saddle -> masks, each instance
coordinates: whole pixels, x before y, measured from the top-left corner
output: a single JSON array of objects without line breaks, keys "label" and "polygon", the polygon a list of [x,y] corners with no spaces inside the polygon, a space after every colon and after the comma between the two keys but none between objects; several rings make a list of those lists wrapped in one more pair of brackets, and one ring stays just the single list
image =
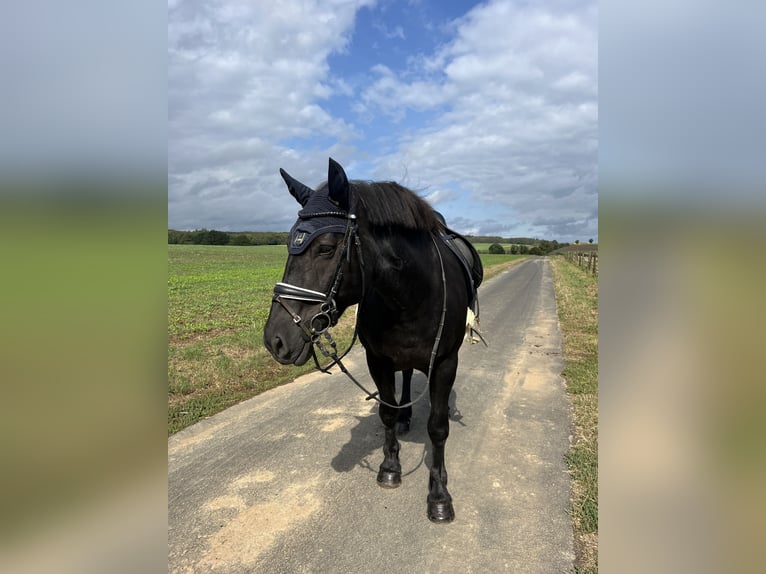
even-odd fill
[{"label": "saddle", "polygon": [[442,227],[439,236],[444,243],[456,256],[461,263],[464,271],[464,277],[470,296],[466,321],[466,340],[475,343],[480,341],[487,345],[480,332],[479,315],[479,303],[477,291],[483,280],[483,266],[479,254],[469,240],[445,226],[442,219]]},{"label": "saddle", "polygon": [[439,237],[445,244],[457,257],[462,264],[464,269],[464,274],[471,297],[470,296],[469,308],[473,309],[474,314],[478,317],[478,305],[477,290],[483,279],[483,266],[479,254],[470,242],[465,237],[449,228],[443,215],[439,211],[433,210],[440,224]]},{"label": "saddle", "polygon": [[471,303],[475,299],[477,290],[483,279],[483,266],[479,254],[470,242],[463,236],[451,230],[445,226],[441,232],[440,237],[445,244],[458,258],[462,264],[465,272],[465,276],[471,297]]}]

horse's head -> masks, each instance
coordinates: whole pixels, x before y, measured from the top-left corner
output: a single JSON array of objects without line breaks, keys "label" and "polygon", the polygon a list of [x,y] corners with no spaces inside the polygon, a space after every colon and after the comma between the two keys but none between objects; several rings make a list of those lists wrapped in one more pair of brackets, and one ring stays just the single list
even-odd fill
[{"label": "horse's head", "polygon": [[303,365],[311,355],[312,339],[334,325],[345,309],[359,300],[360,293],[359,278],[352,252],[356,236],[356,220],[349,211],[350,185],[343,168],[330,158],[327,183],[314,190],[298,181],[280,168],[280,172],[290,192],[301,206],[298,219],[290,231],[288,247],[288,257],[282,281],[276,285],[269,317],[264,330],[264,344],[278,362],[285,364]]}]

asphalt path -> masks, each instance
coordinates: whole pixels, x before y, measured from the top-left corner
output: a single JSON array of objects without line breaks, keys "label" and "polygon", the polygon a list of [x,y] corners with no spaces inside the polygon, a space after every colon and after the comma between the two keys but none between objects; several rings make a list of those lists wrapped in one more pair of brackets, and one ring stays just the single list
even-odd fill
[{"label": "asphalt path", "polygon": [[[561,343],[550,265],[546,258],[532,258],[486,282],[480,289],[482,331],[490,346],[463,344],[452,403],[450,435],[446,445],[446,465],[457,518],[451,524],[433,524],[425,517],[430,445],[426,429],[428,398],[415,405],[411,430],[401,441],[402,486],[389,491],[376,484],[376,473],[382,458],[383,428],[376,409],[343,374],[312,374],[249,400],[173,435],[168,442],[168,518],[169,572],[283,573],[472,572],[571,573],[574,557],[570,505],[570,480],[564,458],[571,441],[570,406],[560,374],[562,368]],[[365,386],[374,387],[365,366],[362,348],[350,352],[348,367]],[[425,377],[417,371],[413,379],[413,396],[424,388]]]}]

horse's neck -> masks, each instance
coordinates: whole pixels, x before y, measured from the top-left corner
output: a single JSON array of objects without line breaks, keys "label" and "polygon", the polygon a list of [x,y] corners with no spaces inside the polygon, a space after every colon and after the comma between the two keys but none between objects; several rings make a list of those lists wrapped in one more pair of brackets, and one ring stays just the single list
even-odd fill
[{"label": "horse's neck", "polygon": [[440,286],[435,280],[441,276],[438,272],[435,247],[427,233],[426,233],[407,238],[397,236],[379,237],[371,254],[371,288],[392,312],[412,313],[426,305]]}]

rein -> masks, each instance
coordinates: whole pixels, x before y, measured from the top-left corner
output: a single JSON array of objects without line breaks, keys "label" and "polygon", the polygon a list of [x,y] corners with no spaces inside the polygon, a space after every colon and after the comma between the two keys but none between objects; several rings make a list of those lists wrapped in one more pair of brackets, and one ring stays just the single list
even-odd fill
[{"label": "rein", "polygon": [[[336,363],[343,373],[347,375],[352,382],[360,389],[367,394],[366,400],[373,399],[380,404],[396,409],[401,409],[409,407],[420,401],[429,389],[432,369],[438,349],[443,330],[446,313],[446,280],[442,257],[433,235],[430,235],[439,259],[441,272],[443,291],[443,301],[442,312],[434,344],[432,350],[429,362],[426,385],[422,392],[414,399],[407,403],[402,405],[395,405],[383,400],[378,397],[378,391],[371,392],[366,388],[346,369],[341,360],[336,354],[332,354],[328,355],[324,348],[320,345],[320,350],[327,356],[334,359],[328,369]],[[354,338],[356,338],[356,328],[355,326]],[[335,344],[331,345],[335,350]]]},{"label": "rein", "polygon": [[[396,409],[401,409],[409,407],[420,401],[429,389],[430,379],[442,334],[447,310],[447,290],[443,259],[433,234],[431,238],[436,250],[440,265],[443,293],[442,313],[430,357],[425,388],[416,398],[403,405],[391,404],[378,397],[379,391],[371,392],[360,383],[348,370],[342,361],[356,342],[358,335],[358,310],[352,340],[348,348],[339,356],[336,343],[329,332],[329,328],[336,325],[339,318],[335,300],[343,275],[343,260],[350,261],[352,248],[355,243],[362,277],[362,296],[359,308],[366,292],[364,277],[364,264],[355,215],[342,212],[324,212],[300,216],[306,218],[332,215],[345,218],[347,222],[343,243],[346,257],[340,257],[330,289],[327,294],[282,282],[276,283],[272,300],[277,303],[290,314],[295,325],[302,330],[312,344],[311,351],[316,369],[324,373],[331,374],[330,369],[336,365],[359,388],[367,395],[365,400],[373,399],[380,404]],[[301,316],[296,313],[286,304],[284,300],[293,300],[321,304],[320,311],[312,317],[307,326]],[[325,368],[320,365],[316,354],[315,347],[327,358],[333,359]],[[330,348],[321,341],[323,336]]]}]

